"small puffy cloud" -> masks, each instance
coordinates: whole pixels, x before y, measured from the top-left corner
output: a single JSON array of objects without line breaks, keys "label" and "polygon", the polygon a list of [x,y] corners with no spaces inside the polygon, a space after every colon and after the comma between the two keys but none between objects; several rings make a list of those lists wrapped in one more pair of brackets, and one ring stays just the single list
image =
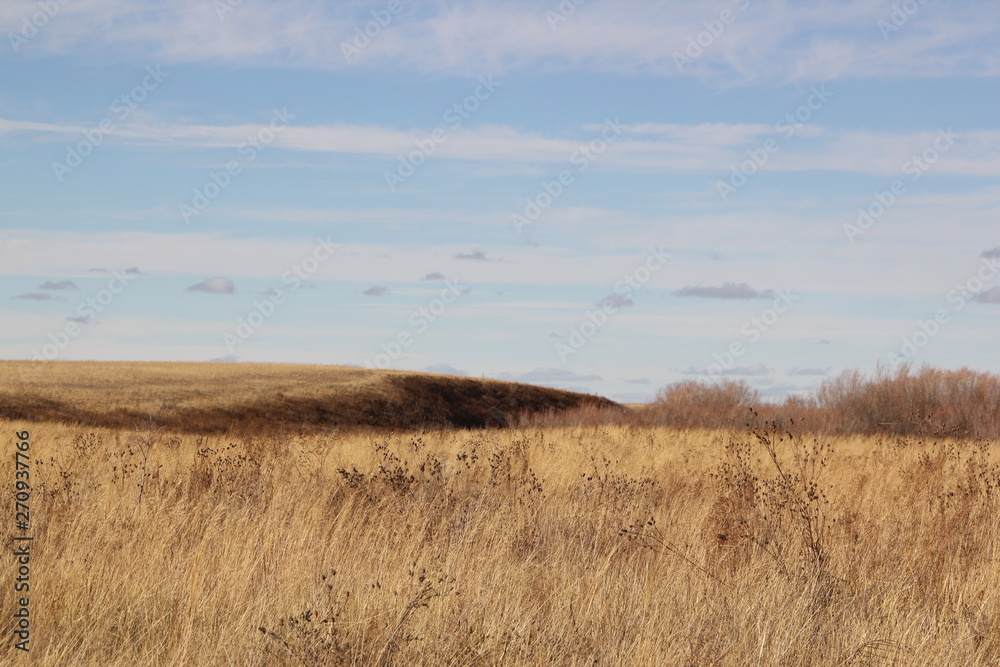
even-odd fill
[{"label": "small puffy cloud", "polygon": [[828,373],[828,369],[820,368],[810,368],[795,368],[787,372],[789,376],[826,376]]},{"label": "small puffy cloud", "polygon": [[1000,246],[986,251],[981,253],[981,257],[989,259],[990,258],[1000,258]]},{"label": "small puffy cloud", "polygon": [[993,287],[988,290],[981,292],[974,297],[974,300],[980,303],[1000,304],[1000,287]]},{"label": "small puffy cloud", "polygon": [[362,295],[369,296],[384,296],[390,294],[390,290],[384,286],[377,285],[369,288],[364,291]]},{"label": "small puffy cloud", "polygon": [[599,302],[596,305],[600,307],[609,309],[626,308],[634,305],[634,301],[629,296],[615,293],[605,297]]},{"label": "small puffy cloud", "polygon": [[54,290],[72,290],[79,291],[79,288],[72,281],[66,280],[56,282],[54,281],[48,281],[41,285],[39,289]]},{"label": "small puffy cloud", "polygon": [[734,283],[728,282],[719,287],[709,286],[687,286],[672,292],[676,297],[694,297],[724,299],[751,299],[768,298],[774,294],[771,290],[758,291],[753,289],[746,283]]},{"label": "small puffy cloud", "polygon": [[468,376],[469,373],[461,369],[459,369],[446,363],[440,363],[422,368],[421,370],[425,372],[459,376]]},{"label": "small puffy cloud", "polygon": [[43,301],[58,300],[58,298],[49,293],[30,292],[14,296],[9,298],[14,299],[36,301]]},{"label": "small puffy cloud", "polygon": [[485,252],[479,251],[475,251],[468,253],[458,253],[454,255],[455,259],[465,260],[490,261]]},{"label": "small puffy cloud", "polygon": [[445,276],[439,272],[433,272],[425,275],[421,280],[424,281],[435,281],[446,280]]},{"label": "small puffy cloud", "polygon": [[629,379],[625,380],[626,383],[635,384],[650,384],[652,383],[650,379],[644,377],[640,378]]},{"label": "small puffy cloud", "polygon": [[202,292],[214,294],[231,295],[235,293],[235,285],[231,279],[224,277],[213,277],[196,284],[188,287],[186,291],[193,292]]}]

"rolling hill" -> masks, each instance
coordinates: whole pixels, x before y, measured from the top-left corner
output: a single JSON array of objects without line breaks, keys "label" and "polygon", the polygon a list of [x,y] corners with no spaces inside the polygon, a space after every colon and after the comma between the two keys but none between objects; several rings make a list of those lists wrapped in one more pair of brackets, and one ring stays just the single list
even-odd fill
[{"label": "rolling hill", "polygon": [[523,384],[484,379],[399,371],[370,370],[352,367],[276,364],[171,362],[68,362],[0,361],[0,417],[32,421],[53,421],[103,427],[131,427],[151,414],[160,425],[179,432],[215,433],[243,427],[290,428],[312,432],[333,427],[371,427],[405,429],[425,427],[481,428],[513,425],[520,414],[558,411],[585,406],[616,407],[615,403],[601,397]]}]

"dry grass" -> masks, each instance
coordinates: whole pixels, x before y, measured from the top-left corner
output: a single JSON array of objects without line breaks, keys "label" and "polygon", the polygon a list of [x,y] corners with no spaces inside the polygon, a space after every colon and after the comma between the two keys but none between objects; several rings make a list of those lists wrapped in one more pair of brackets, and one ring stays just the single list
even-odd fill
[{"label": "dry grass", "polygon": [[161,424],[174,430],[201,434],[224,433],[234,428],[252,430],[289,428],[315,432],[337,427],[365,426],[383,428],[452,427],[473,428],[508,425],[523,414],[539,411],[558,411],[585,405],[616,406],[610,401],[598,397],[511,382],[398,371],[369,370],[351,367],[268,364],[122,362],[56,362],[0,361],[0,416],[32,422],[58,421],[89,426],[127,428],[153,413]]},{"label": "dry grass", "polygon": [[[670,429],[635,425],[385,434],[376,433],[207,435],[94,428],[46,423],[32,425],[33,480],[32,651],[26,664],[51,665],[993,665],[1000,662],[1000,530],[996,521],[1000,476],[996,454],[985,442],[860,437],[790,438],[783,430],[762,423],[751,432]],[[0,571],[0,605],[8,624],[13,607],[12,564],[7,558]],[[0,447],[11,454],[21,421],[0,422]],[[0,662],[22,661],[5,631]]]}]

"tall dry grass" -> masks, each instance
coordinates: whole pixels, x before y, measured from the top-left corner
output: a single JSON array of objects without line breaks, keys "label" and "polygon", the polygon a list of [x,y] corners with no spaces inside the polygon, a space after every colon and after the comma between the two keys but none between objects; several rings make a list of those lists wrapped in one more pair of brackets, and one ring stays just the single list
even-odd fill
[{"label": "tall dry grass", "polygon": [[[750,431],[683,430],[633,425],[412,433],[180,435],[142,426],[136,431],[33,424],[32,652],[26,660],[5,638],[0,651],[3,664],[72,665],[989,665],[1000,663],[1000,530],[995,519],[1000,491],[1000,465],[990,444],[970,440],[859,437],[810,438],[760,421]],[[0,606],[9,625],[13,603],[10,559],[0,564]],[[0,446],[10,452],[21,423],[1,422]]]}]

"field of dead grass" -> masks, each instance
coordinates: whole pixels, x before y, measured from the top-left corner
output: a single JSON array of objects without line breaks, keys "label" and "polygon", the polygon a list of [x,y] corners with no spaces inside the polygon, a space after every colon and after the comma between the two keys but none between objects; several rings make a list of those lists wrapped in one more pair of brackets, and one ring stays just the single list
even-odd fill
[{"label": "field of dead grass", "polygon": [[128,428],[149,415],[155,415],[158,422],[172,430],[205,434],[226,432],[235,428],[322,431],[337,427],[416,428],[428,426],[472,428],[509,425],[522,414],[594,405],[614,412],[624,409],[610,401],[599,397],[512,382],[399,371],[311,365],[231,363],[0,361],[0,415],[32,422],[56,421],[94,427]]},{"label": "field of dead grass", "polygon": [[[196,434],[159,430],[156,424],[111,429],[9,420],[0,422],[6,486],[12,484],[16,431],[31,431],[31,654],[13,649],[14,563],[9,555],[0,564],[0,604],[7,627],[0,653],[3,664],[66,665],[992,665],[1000,663],[1000,530],[997,522],[1000,464],[986,441],[855,436],[812,437],[758,423],[752,430],[688,430],[636,425],[609,425],[394,433],[360,430],[327,433],[255,432]],[[14,531],[12,515],[1,522],[5,545]]]}]

